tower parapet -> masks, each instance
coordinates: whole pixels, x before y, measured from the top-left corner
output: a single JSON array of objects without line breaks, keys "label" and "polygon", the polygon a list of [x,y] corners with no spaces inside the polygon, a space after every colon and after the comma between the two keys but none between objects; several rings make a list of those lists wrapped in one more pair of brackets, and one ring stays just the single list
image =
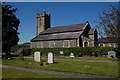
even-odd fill
[{"label": "tower parapet", "polygon": [[39,12],[36,13],[37,17],[36,15],[37,21],[36,34],[36,35],[40,35],[38,34],[40,33],[48,28],[50,28],[50,17],[51,15],[46,13],[45,9],[44,12],[41,14],[37,13]]}]

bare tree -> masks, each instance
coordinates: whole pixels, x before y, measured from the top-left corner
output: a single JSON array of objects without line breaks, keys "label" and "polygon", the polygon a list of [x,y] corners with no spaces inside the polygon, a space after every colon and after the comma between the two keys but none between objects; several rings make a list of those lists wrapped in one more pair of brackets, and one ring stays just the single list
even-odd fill
[{"label": "bare tree", "polygon": [[114,5],[114,6],[111,5],[109,10],[108,11],[104,11],[103,10],[102,15],[99,15],[100,21],[95,21],[93,22],[97,23],[96,27],[98,30],[99,34],[101,38],[104,37],[106,37],[107,40],[114,42],[116,42],[119,47],[120,45],[120,11],[118,7],[118,5]]}]

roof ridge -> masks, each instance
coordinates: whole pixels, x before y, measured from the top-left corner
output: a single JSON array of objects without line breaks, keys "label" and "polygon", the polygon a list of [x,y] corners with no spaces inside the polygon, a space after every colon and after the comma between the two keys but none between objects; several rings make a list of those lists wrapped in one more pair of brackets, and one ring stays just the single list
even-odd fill
[{"label": "roof ridge", "polygon": [[[63,26],[51,27],[47,29],[54,28],[65,27],[76,25],[81,25],[79,24],[74,24],[72,25],[67,25]],[[80,23],[83,24],[87,24],[85,23]]]},{"label": "roof ridge", "polygon": [[86,26],[86,23],[80,23],[82,24],[78,24],[68,25],[63,26],[53,27],[49,28],[41,32],[40,34],[53,33],[59,32],[63,32],[74,31],[83,30],[85,24]]}]

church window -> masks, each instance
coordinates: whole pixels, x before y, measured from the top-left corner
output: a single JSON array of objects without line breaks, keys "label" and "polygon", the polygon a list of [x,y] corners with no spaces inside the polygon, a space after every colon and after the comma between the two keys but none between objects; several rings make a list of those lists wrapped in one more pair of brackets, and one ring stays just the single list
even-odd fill
[{"label": "church window", "polygon": [[63,43],[63,47],[70,47],[70,43],[69,40],[65,40]]},{"label": "church window", "polygon": [[99,46],[106,46],[102,43],[100,43]]},{"label": "church window", "polygon": [[39,48],[39,43],[37,43],[37,48]]},{"label": "church window", "polygon": [[41,42],[41,48],[43,48],[43,42]]},{"label": "church window", "polygon": [[42,21],[40,18],[40,24],[41,26],[41,21]]},{"label": "church window", "polygon": [[49,44],[50,49],[51,48],[55,47],[55,41],[50,41]]}]

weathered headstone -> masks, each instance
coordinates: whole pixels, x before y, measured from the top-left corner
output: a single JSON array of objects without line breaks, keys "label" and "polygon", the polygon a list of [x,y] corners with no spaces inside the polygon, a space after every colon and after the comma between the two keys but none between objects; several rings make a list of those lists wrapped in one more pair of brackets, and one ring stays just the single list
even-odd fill
[{"label": "weathered headstone", "polygon": [[63,51],[60,51],[60,54],[63,55]]},{"label": "weathered headstone", "polygon": [[63,56],[64,52],[63,54],[63,51],[60,51],[59,55],[62,56]]},{"label": "weathered headstone", "polygon": [[24,60],[23,55],[23,53],[19,53],[19,58],[20,60]]},{"label": "weathered headstone", "polygon": [[48,63],[54,63],[54,57],[52,52],[49,52],[48,55]]},{"label": "weathered headstone", "polygon": [[116,52],[112,51],[109,51],[107,57],[110,58],[116,58]]},{"label": "weathered headstone", "polygon": [[72,53],[70,53],[70,57],[74,57],[74,54]]},{"label": "weathered headstone", "polygon": [[20,48],[16,51],[19,55],[19,59],[22,60],[24,60],[23,55],[24,57],[23,53],[23,49],[21,48]]},{"label": "weathered headstone", "polygon": [[13,59],[10,57],[12,57],[10,53],[7,53],[6,55],[6,59]]},{"label": "weathered headstone", "polygon": [[79,52],[78,57],[82,57],[82,53],[80,53]]},{"label": "weathered headstone", "polygon": [[34,61],[41,62],[41,57],[40,52],[34,52]]}]

